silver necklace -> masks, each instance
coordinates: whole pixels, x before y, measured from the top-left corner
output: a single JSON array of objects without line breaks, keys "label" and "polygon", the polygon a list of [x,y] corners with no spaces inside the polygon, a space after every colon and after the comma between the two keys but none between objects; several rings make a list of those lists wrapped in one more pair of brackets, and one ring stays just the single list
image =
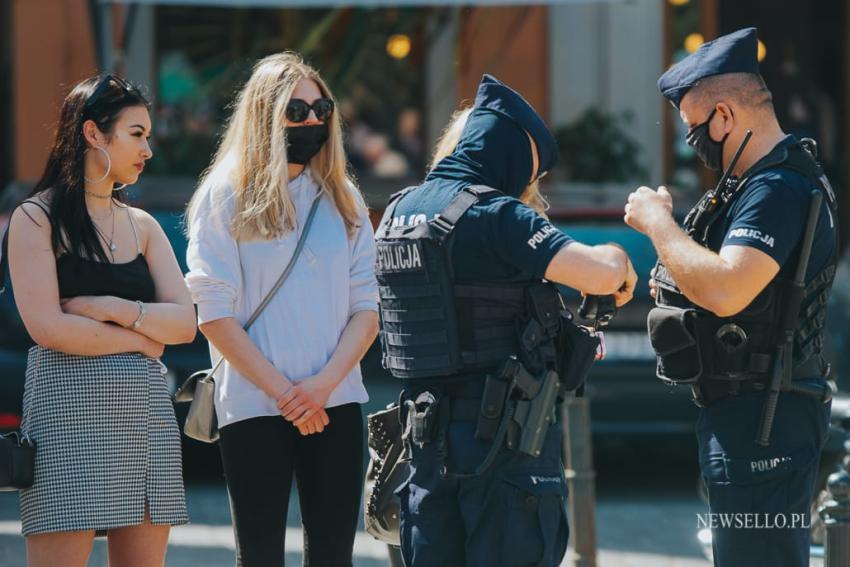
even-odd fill
[{"label": "silver necklace", "polygon": [[92,192],[88,190],[84,190],[85,194],[86,194],[99,199],[111,199],[113,195],[101,195],[94,192]]},{"label": "silver necklace", "polygon": [[110,236],[108,240],[103,233],[96,223],[93,223],[97,232],[107,245],[108,245],[113,262],[114,262],[114,253],[118,246],[114,243],[115,225],[115,219],[114,206],[111,210],[112,214],[112,224]]}]

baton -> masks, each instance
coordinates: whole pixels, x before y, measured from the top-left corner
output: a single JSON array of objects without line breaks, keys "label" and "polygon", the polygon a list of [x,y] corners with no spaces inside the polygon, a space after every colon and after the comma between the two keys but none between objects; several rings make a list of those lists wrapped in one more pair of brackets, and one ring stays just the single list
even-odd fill
[{"label": "baton", "polygon": [[[807,224],[803,237],[799,260],[794,278],[789,288],[789,294],[784,298],[785,308],[781,321],[782,338],[776,350],[769,390],[763,408],[761,422],[756,442],[760,446],[768,446],[779,398],[779,394],[783,384],[783,377],[790,377],[793,370],[793,356],[794,336],[799,321],[799,311],[805,287],[805,277],[810,257],[814,236],[817,226],[823,196],[820,190],[814,190],[811,195]],[[785,386],[790,389],[790,383]]]}]

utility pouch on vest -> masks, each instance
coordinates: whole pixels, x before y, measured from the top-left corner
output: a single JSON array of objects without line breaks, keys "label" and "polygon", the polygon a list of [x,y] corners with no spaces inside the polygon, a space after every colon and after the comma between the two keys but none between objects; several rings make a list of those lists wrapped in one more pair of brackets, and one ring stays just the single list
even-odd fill
[{"label": "utility pouch on vest", "polygon": [[557,336],[556,344],[558,364],[557,370],[563,392],[572,391],[577,389],[583,385],[594,361],[601,340],[587,329],[574,324],[572,314],[565,310],[560,313],[560,330]]},{"label": "utility pouch on vest", "polygon": [[555,288],[547,283],[530,287],[526,292],[529,310],[529,313],[533,320],[537,321],[547,336],[554,336],[558,333],[559,319],[559,315],[561,308],[560,296]]},{"label": "utility pouch on vest", "polygon": [[697,310],[665,306],[652,308],[648,317],[648,330],[651,343],[657,355],[657,376],[665,382],[677,384],[692,384],[698,382],[704,371],[700,342],[696,321]]},{"label": "utility pouch on vest", "polygon": [[522,353],[522,361],[531,372],[539,373],[546,369],[556,369],[558,361],[557,338],[561,330],[561,314],[564,309],[562,298],[554,285],[547,283],[540,283],[528,287],[525,291],[525,300],[528,319],[520,334],[519,341]]}]

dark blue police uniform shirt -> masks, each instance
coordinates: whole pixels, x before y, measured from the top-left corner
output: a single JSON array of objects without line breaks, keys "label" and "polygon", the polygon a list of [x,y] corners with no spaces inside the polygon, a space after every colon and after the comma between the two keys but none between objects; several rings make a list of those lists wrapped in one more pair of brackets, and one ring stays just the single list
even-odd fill
[{"label": "dark blue police uniform shirt", "polygon": [[[808,178],[796,171],[779,166],[759,173],[748,182],[743,192],[709,231],[708,247],[716,252],[724,246],[732,245],[752,247],[761,251],[773,258],[780,266],[779,277],[793,278],[799,257],[799,247],[807,221],[811,192],[818,187]],[[805,281],[810,281],[821,270],[828,265],[835,249],[836,222],[824,195]],[[776,147],[797,143],[795,137],[789,134]]]},{"label": "dark blue police uniform shirt", "polygon": [[[459,221],[455,229],[452,253],[452,261],[456,281],[501,282],[518,282],[542,279],[551,260],[558,251],[573,240],[532,209],[515,198],[503,194],[485,198],[471,208]],[[431,219],[445,208],[451,200],[466,184],[458,183],[449,189],[442,183],[428,181],[403,198],[394,212],[393,223],[411,225]]]},{"label": "dark blue police uniform shirt", "polygon": [[400,199],[393,216],[393,222],[410,225],[429,220],[442,211],[463,188],[473,185],[483,185],[499,190],[501,195],[486,196],[458,221],[453,238],[452,260],[456,281],[501,282],[519,282],[543,279],[548,264],[560,248],[572,240],[518,199],[533,176],[530,137],[519,123],[504,114],[484,108],[475,108],[470,114],[458,143],[452,154],[440,160],[421,185]]}]

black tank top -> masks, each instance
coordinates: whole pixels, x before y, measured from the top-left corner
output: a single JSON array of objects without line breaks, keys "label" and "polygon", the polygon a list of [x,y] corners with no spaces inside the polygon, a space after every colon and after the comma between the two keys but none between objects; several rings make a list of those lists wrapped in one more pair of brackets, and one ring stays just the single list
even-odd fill
[{"label": "black tank top", "polygon": [[[155,298],[155,285],[145,258],[141,251],[137,232],[130,211],[126,208],[137,246],[138,254],[134,260],[124,263],[107,263],[85,258],[73,253],[63,253],[56,261],[59,292],[60,298],[65,299],[80,296],[114,296],[133,301],[152,302]],[[28,200],[24,202],[35,204],[47,213],[47,209],[40,203],[34,200]]]}]

